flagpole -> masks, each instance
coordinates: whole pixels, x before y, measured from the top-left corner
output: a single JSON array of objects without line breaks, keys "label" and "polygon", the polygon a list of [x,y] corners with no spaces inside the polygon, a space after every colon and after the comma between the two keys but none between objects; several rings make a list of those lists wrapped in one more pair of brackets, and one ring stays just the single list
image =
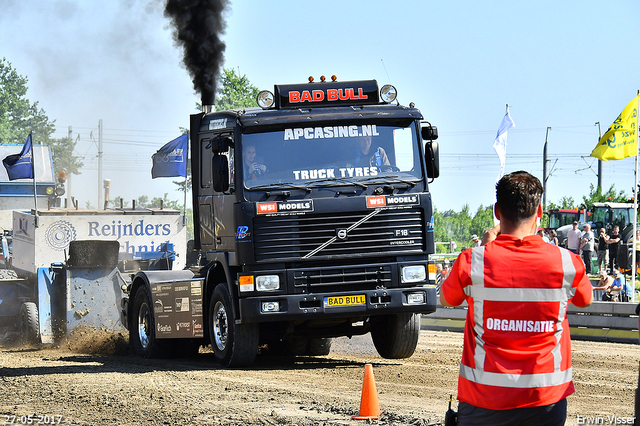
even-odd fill
[{"label": "flagpole", "polygon": [[[183,226],[187,226],[186,208],[187,192],[187,185],[188,173],[185,173],[184,187],[183,216]],[[187,170],[189,156],[188,155],[190,142],[190,138],[188,138],[187,141],[187,147],[185,155],[185,170]]]},{"label": "flagpole", "polygon": [[[638,133],[638,125],[637,121],[635,125],[636,141],[635,170],[634,175],[634,205],[632,238],[632,297],[631,301],[635,302],[635,288],[637,269],[636,263],[637,259],[636,252],[636,245],[637,241],[636,236],[637,223],[638,191],[638,142],[639,138]],[[638,97],[637,111],[640,111],[640,97]],[[640,90],[638,90],[638,94],[640,95]]]},{"label": "flagpole", "polygon": [[33,139],[32,132],[30,132],[31,140],[31,157],[32,161],[31,161],[33,181],[34,197],[35,216],[34,219],[34,227],[37,228],[39,224],[38,216],[37,197],[36,175],[35,172],[35,161],[34,148],[33,150],[34,143]]}]

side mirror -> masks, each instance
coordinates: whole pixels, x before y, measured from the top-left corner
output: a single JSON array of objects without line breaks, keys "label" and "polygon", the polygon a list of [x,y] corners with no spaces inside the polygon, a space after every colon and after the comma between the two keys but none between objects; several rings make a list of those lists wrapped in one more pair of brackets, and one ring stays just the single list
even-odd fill
[{"label": "side mirror", "polygon": [[229,147],[232,143],[232,139],[229,137],[218,137],[213,139],[212,139],[206,147],[211,149],[212,153],[215,154],[229,151]]},{"label": "side mirror", "polygon": [[[437,142],[433,141],[430,141],[425,144],[425,158],[428,178],[434,179],[439,177],[439,146]],[[436,138],[437,136],[437,129],[436,131]]]},{"label": "side mirror", "polygon": [[215,192],[226,192],[229,188],[229,169],[228,160],[227,156],[223,155],[214,155],[212,158],[212,172],[213,188]]},{"label": "side mirror", "polygon": [[422,139],[425,140],[429,140],[433,141],[438,139],[438,131],[436,126],[431,126],[430,124],[429,126],[425,126],[421,128]]}]

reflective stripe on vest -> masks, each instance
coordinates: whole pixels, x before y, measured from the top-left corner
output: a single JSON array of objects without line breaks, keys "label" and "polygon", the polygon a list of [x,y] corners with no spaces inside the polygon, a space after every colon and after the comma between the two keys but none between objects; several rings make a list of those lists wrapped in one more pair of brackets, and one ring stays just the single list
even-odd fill
[{"label": "reflective stripe on vest", "polygon": [[[562,354],[561,339],[563,331],[562,322],[564,321],[568,300],[574,296],[575,290],[572,284],[576,275],[576,271],[571,259],[571,252],[558,248],[557,250],[562,259],[563,277],[562,288],[486,288],[484,281],[484,268],[485,246],[474,247],[472,251],[470,270],[471,284],[464,288],[465,294],[473,298],[475,340],[476,344],[474,353],[475,369],[461,363],[460,375],[464,378],[477,384],[516,388],[529,388],[560,385],[571,380],[571,369],[561,371]],[[554,360],[554,373],[522,374],[487,372],[484,369],[486,354],[483,337],[484,333],[484,301],[513,302],[519,303],[526,302],[559,302],[559,309],[555,320],[556,326],[554,335],[556,344],[551,352]]]},{"label": "reflective stripe on vest", "polygon": [[564,371],[556,371],[552,373],[526,374],[494,373],[472,368],[461,364],[460,369],[460,375],[470,381],[486,385],[513,388],[535,388],[553,386],[569,382],[572,378],[572,368]]}]

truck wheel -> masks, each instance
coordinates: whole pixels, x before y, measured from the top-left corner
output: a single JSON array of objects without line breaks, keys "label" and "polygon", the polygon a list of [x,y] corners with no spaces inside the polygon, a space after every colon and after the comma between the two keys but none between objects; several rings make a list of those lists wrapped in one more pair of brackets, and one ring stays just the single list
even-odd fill
[{"label": "truck wheel", "polygon": [[146,358],[162,358],[170,356],[170,342],[166,341],[159,341],[155,336],[155,322],[151,300],[151,298],[145,285],[141,285],[137,290],[135,294],[131,321],[130,326],[130,342],[136,354]]},{"label": "truck wheel", "polygon": [[307,354],[313,356],[321,356],[328,355],[330,352],[332,342],[332,338],[314,338],[308,340]]},{"label": "truck wheel", "polygon": [[32,302],[26,302],[22,304],[20,311],[20,335],[23,342],[29,344],[40,344],[39,317],[38,310],[36,304]]},{"label": "truck wheel", "polygon": [[396,359],[407,358],[413,355],[418,341],[420,326],[420,315],[413,313],[404,313],[381,316],[372,318],[371,336],[375,347],[380,356],[389,359]]},{"label": "truck wheel", "polygon": [[218,284],[211,297],[209,313],[209,326],[211,345],[218,362],[227,367],[242,367],[252,364],[257,354],[259,335],[259,325],[250,323],[236,324],[230,297],[227,287],[223,284]]}]

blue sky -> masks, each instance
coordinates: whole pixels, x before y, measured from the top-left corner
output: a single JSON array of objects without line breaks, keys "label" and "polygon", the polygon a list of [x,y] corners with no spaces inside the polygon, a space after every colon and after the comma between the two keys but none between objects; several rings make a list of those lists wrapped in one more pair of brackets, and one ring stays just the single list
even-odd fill
[{"label": "blue sky", "polygon": [[[472,211],[493,202],[493,187],[500,166],[492,144],[508,103],[516,127],[508,132],[506,172],[524,169],[542,178],[542,151],[548,126],[549,170],[547,200],[556,202],[567,195],[579,202],[597,180],[597,160],[588,156],[598,140],[598,121],[603,133],[640,88],[637,17],[640,13],[640,3],[633,1],[533,2],[417,1],[315,1],[233,1],[226,15],[225,68],[235,68],[260,89],[271,89],[274,84],[305,82],[308,76],[337,75],[340,80],[377,78],[378,82],[395,84],[402,104],[413,102],[440,132],[441,176],[431,186],[436,207],[441,211],[469,205]],[[112,179],[111,194],[131,199],[143,194],[154,197],[168,192],[171,199],[181,199],[170,179],[150,180],[151,156],[160,146],[179,135],[179,127],[186,127],[200,95],[194,93],[190,77],[181,64],[181,51],[172,42],[170,26],[159,1],[72,1],[0,0],[0,54],[29,79],[28,99],[37,102],[57,125],[56,137],[67,136],[69,124],[78,143],[76,153],[84,157],[83,175],[72,178],[71,193],[82,203],[97,204],[97,143],[98,120],[104,120],[104,178]],[[634,159],[603,163],[603,184],[631,194],[634,182]]]}]

